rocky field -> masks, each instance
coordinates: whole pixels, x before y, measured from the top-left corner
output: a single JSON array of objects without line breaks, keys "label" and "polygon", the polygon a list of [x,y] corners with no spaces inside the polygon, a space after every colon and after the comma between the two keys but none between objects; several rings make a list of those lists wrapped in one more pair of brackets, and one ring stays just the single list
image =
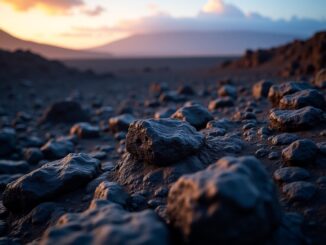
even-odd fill
[{"label": "rocky field", "polygon": [[[129,69],[107,70],[109,76],[90,75],[86,78],[78,75],[49,77],[43,72],[42,78],[31,76],[25,79],[4,76],[0,84],[0,187],[1,191],[0,212],[0,244],[210,244],[326,244],[326,69],[302,74],[284,79],[273,69],[250,67],[236,67],[239,63],[216,69],[214,65],[202,65],[200,60],[178,69],[168,65]],[[138,68],[141,61],[136,61]]]}]

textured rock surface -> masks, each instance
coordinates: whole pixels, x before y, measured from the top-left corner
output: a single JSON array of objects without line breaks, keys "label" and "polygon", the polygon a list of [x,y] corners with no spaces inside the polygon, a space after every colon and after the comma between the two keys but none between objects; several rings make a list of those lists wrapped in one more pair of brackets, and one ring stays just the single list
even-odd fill
[{"label": "textured rock surface", "polygon": [[87,123],[79,123],[72,126],[72,128],[70,130],[70,134],[72,135],[76,135],[81,138],[95,138],[99,136],[99,127],[93,126],[91,124]]},{"label": "textured rock surface", "polygon": [[226,157],[204,170],[191,175],[186,175],[182,177],[171,187],[168,198],[168,204],[167,211],[173,226],[180,230],[183,235],[189,243],[196,244],[199,242],[206,244],[242,244],[263,243],[277,226],[280,220],[280,208],[278,202],[275,188],[265,169],[262,167],[260,162],[255,157],[244,157],[238,158],[230,157]]},{"label": "textured rock surface", "polygon": [[318,150],[317,146],[316,145],[313,141],[305,139],[301,140],[298,140],[294,142],[287,147],[282,151],[282,157],[285,162],[291,165],[303,165],[305,166],[309,164],[314,163]]},{"label": "textured rock surface", "polygon": [[121,205],[125,205],[127,201],[129,194],[124,190],[123,186],[119,185],[118,183],[106,181],[104,181],[99,184],[95,190],[94,197],[94,199],[98,199],[107,200]]},{"label": "textured rock surface", "polygon": [[69,213],[61,217],[55,226],[49,229],[49,230],[42,239],[40,243],[41,245],[50,244],[96,244],[100,245],[109,244],[133,244],[137,245],[144,244],[151,244],[164,245],[169,243],[169,238],[168,231],[165,225],[153,211],[149,210],[138,212],[130,213],[124,210],[120,205],[111,203],[104,200],[98,200],[93,202],[89,208],[81,214]]},{"label": "textured rock surface", "polygon": [[326,102],[323,95],[316,90],[314,89],[309,89],[305,90],[299,91],[298,92],[288,95],[284,96],[280,101],[278,106],[282,109],[299,109],[308,106],[310,106],[324,110],[326,110]]},{"label": "textured rock surface", "polygon": [[262,80],[253,85],[252,90],[252,94],[255,99],[267,98],[270,88],[273,84],[271,81],[266,80]]},{"label": "textured rock surface", "polygon": [[289,183],[306,179],[310,177],[310,175],[308,171],[303,168],[299,167],[286,167],[278,169],[274,172],[273,176],[275,180],[281,183]]},{"label": "textured rock surface", "polygon": [[320,88],[326,88],[326,69],[323,69],[319,71],[316,75],[314,79],[314,85]]},{"label": "textured rock surface", "polygon": [[210,102],[208,107],[210,111],[212,111],[219,108],[230,107],[234,106],[234,100],[230,97],[221,97],[223,98],[219,98]]},{"label": "textured rock surface", "polygon": [[291,133],[284,133],[277,135],[271,138],[271,143],[274,145],[286,145],[290,144],[295,141],[299,139],[299,136],[295,134]]},{"label": "textured rock surface", "polygon": [[98,160],[90,158],[87,154],[69,154],[68,156],[60,160],[48,163],[37,169],[23,176],[17,180],[9,184],[6,188],[3,194],[3,203],[9,210],[16,211],[22,211],[31,208],[39,203],[55,198],[59,195],[73,190],[85,184],[94,178],[95,176],[99,174],[100,168],[100,163]]},{"label": "textured rock surface", "polygon": [[158,120],[152,119],[146,120],[138,120],[131,124],[126,139],[126,148],[135,158],[152,164],[161,165],[167,165],[193,154],[197,153],[202,146],[204,141],[203,135],[195,130],[193,127],[186,122],[172,119],[160,119]]},{"label": "textured rock surface", "polygon": [[323,120],[324,120],[323,116],[323,112],[319,109],[312,107],[308,106],[297,110],[272,110],[269,117],[270,121],[270,125],[272,128],[284,131],[306,130],[311,128],[319,124]]},{"label": "textured rock surface", "polygon": [[86,122],[90,120],[89,115],[84,111],[79,103],[72,101],[63,101],[55,103],[48,108],[47,108],[42,117],[39,122],[67,123]]},{"label": "textured rock surface", "polygon": [[314,184],[304,181],[298,181],[294,182],[284,185],[282,190],[291,201],[306,201],[310,200],[314,196],[316,192],[316,188]]},{"label": "textured rock surface", "polygon": [[178,119],[183,121],[187,121],[189,123],[194,127],[198,129],[204,128],[209,121],[213,120],[213,117],[209,111],[204,107],[198,104],[193,104],[195,105],[191,105],[182,107],[175,112],[171,117],[172,118]]},{"label": "textured rock surface", "polygon": [[110,129],[114,132],[127,131],[129,126],[135,119],[131,114],[123,114],[118,116],[110,118],[109,121],[109,125]]},{"label": "textured rock surface", "polygon": [[0,160],[0,174],[10,174],[25,173],[29,170],[29,166],[27,162],[25,161],[18,161],[4,160]]},{"label": "textured rock surface", "polygon": [[73,152],[74,150],[74,146],[72,142],[68,140],[49,140],[45,145],[41,147],[41,150],[43,154],[46,159],[54,160],[65,157],[68,154]]}]

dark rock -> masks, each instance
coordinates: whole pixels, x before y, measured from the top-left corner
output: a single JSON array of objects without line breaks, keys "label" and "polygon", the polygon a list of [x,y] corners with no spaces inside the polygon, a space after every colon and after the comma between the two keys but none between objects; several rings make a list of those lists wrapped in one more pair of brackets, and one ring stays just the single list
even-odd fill
[{"label": "dark rock", "polygon": [[316,145],[313,141],[306,139],[302,139],[304,140],[298,140],[294,142],[283,150],[282,153],[282,157],[285,162],[291,165],[307,165],[313,163],[314,163],[318,150],[317,146]]},{"label": "dark rock", "polygon": [[277,106],[282,97],[286,95],[292,94],[299,91],[312,88],[313,87],[309,84],[304,82],[288,82],[277,85],[274,85],[270,87],[268,95],[269,100],[271,101],[274,106]]},{"label": "dark rock", "polygon": [[164,92],[169,91],[169,88],[167,83],[153,83],[150,85],[149,92],[157,96],[163,93]]},{"label": "dark rock", "polygon": [[280,221],[281,213],[277,198],[275,186],[260,162],[255,157],[243,157],[239,158],[229,157],[224,157],[215,164],[211,165],[205,170],[196,173],[191,175],[184,175],[171,187],[168,198],[168,203],[167,212],[173,226],[180,230],[186,241],[192,244],[252,244],[254,243],[263,244],[278,225]]},{"label": "dark rock", "polygon": [[107,153],[103,151],[97,151],[89,153],[89,156],[96,159],[101,160],[102,160],[106,159],[107,155]]},{"label": "dark rock", "polygon": [[131,114],[123,114],[118,116],[110,118],[109,121],[109,125],[110,129],[114,132],[127,131],[129,126],[135,119]]},{"label": "dark rock", "polygon": [[319,124],[323,119],[323,112],[319,109],[312,107],[308,106],[300,109],[294,110],[272,110],[269,117],[270,121],[270,125],[272,128],[284,131],[306,130],[311,128]]},{"label": "dark rock", "polygon": [[18,161],[4,160],[0,160],[0,174],[11,174],[24,173],[28,172],[29,168],[29,166],[27,162],[25,161]]},{"label": "dark rock", "polygon": [[76,135],[80,138],[94,138],[99,137],[99,133],[100,131],[99,127],[93,126],[91,124],[87,123],[76,123],[70,130],[70,134],[72,135]]},{"label": "dark rock", "polygon": [[295,141],[299,139],[299,136],[295,134],[289,133],[284,133],[277,135],[271,138],[271,143],[274,145],[286,145],[290,144]]},{"label": "dark rock", "polygon": [[193,89],[190,85],[183,85],[179,87],[177,91],[179,93],[177,94],[186,95],[195,95],[195,91]]},{"label": "dark rock", "polygon": [[286,167],[278,169],[274,172],[273,176],[275,180],[281,183],[290,183],[292,182],[304,180],[310,177],[310,175],[308,171],[300,167]]},{"label": "dark rock", "polygon": [[221,97],[223,98],[219,98],[211,101],[210,102],[208,107],[210,111],[211,111],[215,110],[219,108],[230,107],[234,106],[234,100],[230,97]]},{"label": "dark rock", "polygon": [[37,169],[23,176],[17,180],[9,184],[6,188],[3,194],[3,204],[9,209],[14,212],[17,212],[29,209],[40,203],[53,199],[64,193],[71,191],[85,184],[94,178],[95,176],[99,174],[100,168],[100,163],[98,160],[90,158],[87,154],[69,154],[68,156],[60,160],[48,163]]},{"label": "dark rock", "polygon": [[274,152],[270,152],[268,155],[268,159],[271,160],[275,160],[280,158],[280,153],[278,152],[272,151]]},{"label": "dark rock", "polygon": [[52,244],[60,244],[64,245],[73,244],[119,244],[123,245],[132,244],[149,244],[164,245],[169,243],[169,236],[168,231],[164,224],[154,212],[150,210],[130,213],[124,210],[120,205],[111,203],[105,200],[98,200],[92,202],[91,206],[85,211],[81,213],[70,213],[66,214],[60,218],[55,226],[49,229],[43,237],[40,243],[41,245]]},{"label": "dark rock", "polygon": [[288,95],[284,96],[280,101],[278,106],[282,109],[298,109],[302,108],[306,106],[310,106],[324,110],[326,110],[326,102],[323,95],[316,90],[314,89],[309,89],[305,90],[299,91],[298,92]]},{"label": "dark rock", "polygon": [[70,101],[63,101],[55,103],[48,108],[46,110],[40,120],[41,123],[45,122],[62,123],[69,123],[86,122],[90,121],[90,118],[88,114],[83,110],[81,106],[78,102]]},{"label": "dark rock", "polygon": [[315,86],[319,87],[320,88],[326,88],[326,69],[323,69],[319,71],[316,75],[313,82]]},{"label": "dark rock", "polygon": [[170,116],[174,114],[176,110],[175,108],[164,108],[160,110],[155,113],[154,118],[157,119],[166,118],[170,118]]},{"label": "dark rock", "polygon": [[0,174],[0,190],[2,191],[6,188],[7,184],[8,184],[14,181],[22,176],[22,174]]},{"label": "dark rock", "polygon": [[297,181],[287,184],[285,184],[282,189],[283,193],[288,197],[290,201],[307,201],[311,199],[315,194],[316,192],[316,188],[314,184],[308,182],[302,181]]},{"label": "dark rock", "polygon": [[231,85],[226,85],[222,86],[219,90],[218,88],[218,95],[223,97],[227,96],[231,97],[235,99],[237,98],[237,88],[235,86]]},{"label": "dark rock", "polygon": [[32,164],[36,164],[42,160],[43,159],[43,155],[42,151],[38,148],[28,148],[24,150],[24,158],[28,163]]},{"label": "dark rock", "polygon": [[41,150],[45,158],[48,159],[54,160],[65,157],[68,154],[73,152],[74,151],[74,147],[73,143],[70,142],[72,141],[64,140],[49,140],[45,145],[41,147]]},{"label": "dark rock", "polygon": [[194,128],[187,123],[178,120],[168,119],[150,119],[146,120],[138,120],[131,124],[128,131],[126,142],[126,148],[135,158],[152,164],[161,165],[167,165],[193,154],[197,153],[203,144],[204,138],[202,134],[197,132]]},{"label": "dark rock", "polygon": [[234,114],[233,119],[239,121],[251,119],[256,119],[256,115],[252,112],[248,112],[238,111]]},{"label": "dark rock", "polygon": [[96,110],[96,115],[97,115],[104,119],[108,119],[113,116],[114,112],[113,108],[109,106],[104,106],[106,107],[102,107]]},{"label": "dark rock", "polygon": [[317,146],[318,148],[320,153],[324,155],[326,155],[326,142],[319,142],[318,144],[317,142]]},{"label": "dark rock", "polygon": [[0,130],[0,157],[9,155],[15,150],[16,146],[16,133],[14,129],[10,128],[4,128]]},{"label": "dark rock", "polygon": [[213,120],[213,117],[209,111],[204,107],[198,104],[193,104],[195,105],[186,106],[182,107],[175,112],[171,117],[172,118],[178,119],[183,121],[187,121],[189,123],[197,129],[201,129],[204,128],[209,121]]},{"label": "dark rock", "polygon": [[115,182],[103,181],[97,187],[94,194],[94,199],[98,199],[107,200],[111,202],[117,203],[124,206],[126,203],[129,196],[122,186]]},{"label": "dark rock", "polygon": [[270,88],[273,84],[271,81],[266,80],[262,80],[253,85],[252,90],[252,94],[255,99],[267,98]]},{"label": "dark rock", "polygon": [[255,153],[255,156],[258,158],[262,158],[268,155],[270,152],[268,149],[263,148],[259,148]]},{"label": "dark rock", "polygon": [[169,91],[162,93],[159,98],[159,101],[162,102],[176,102],[176,103],[180,102],[184,102],[186,99],[186,97],[182,95],[180,95],[175,91]]}]

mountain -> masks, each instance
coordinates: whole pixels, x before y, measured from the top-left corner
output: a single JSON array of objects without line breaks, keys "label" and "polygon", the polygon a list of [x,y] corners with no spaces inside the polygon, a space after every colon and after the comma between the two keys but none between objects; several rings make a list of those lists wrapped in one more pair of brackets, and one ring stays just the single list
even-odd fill
[{"label": "mountain", "polygon": [[307,40],[296,40],[278,47],[269,49],[262,49],[253,51],[249,50],[239,59],[232,62],[226,62],[221,66],[225,68],[229,67],[234,68],[275,68],[279,74],[285,77],[289,77],[303,74],[308,75],[313,74],[326,67],[326,31],[322,32],[319,32]]},{"label": "mountain", "polygon": [[170,32],[160,33],[138,34],[101,46],[89,50],[91,51],[100,52],[108,52],[115,56],[193,56],[234,55],[239,55],[245,52],[246,49],[268,48],[282,44],[291,41],[299,36],[293,35],[244,31],[188,31],[186,32]]},{"label": "mountain", "polygon": [[110,56],[107,54],[102,54],[94,52],[88,51],[82,51],[64,48],[59,47],[50,45],[43,44],[35,42],[23,40],[15,37],[4,31],[0,29],[0,49],[2,49],[10,51],[14,51],[18,49],[27,50],[37,53],[47,58],[54,59],[71,59],[94,58],[104,58]]}]

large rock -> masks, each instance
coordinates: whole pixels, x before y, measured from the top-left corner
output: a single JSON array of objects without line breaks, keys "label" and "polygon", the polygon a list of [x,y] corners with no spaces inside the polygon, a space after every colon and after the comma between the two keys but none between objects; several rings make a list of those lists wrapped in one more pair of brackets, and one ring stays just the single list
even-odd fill
[{"label": "large rock", "polygon": [[45,234],[40,242],[41,245],[59,244],[63,245],[78,244],[95,244],[99,245],[112,244],[130,245],[128,244],[140,245],[149,244],[164,245],[169,243],[169,236],[168,231],[165,225],[155,213],[151,210],[130,213],[123,209],[120,205],[111,203],[105,200],[98,200],[92,202],[91,206],[85,211],[81,213],[70,213],[66,214],[60,218],[55,226],[51,228]]},{"label": "large rock", "polygon": [[270,126],[275,129],[283,131],[288,131],[305,130],[310,129],[315,126],[319,124],[324,119],[322,110],[309,106],[296,110],[278,110],[276,109],[272,110],[269,116],[270,122]]},{"label": "large rock", "polygon": [[63,101],[55,103],[48,108],[47,108],[42,117],[40,120],[41,123],[45,122],[62,123],[70,123],[85,122],[90,121],[90,117],[86,111],[82,109],[81,105],[77,102],[71,101]]},{"label": "large rock", "polygon": [[180,230],[187,242],[194,244],[263,244],[280,222],[281,211],[278,201],[275,187],[267,172],[256,158],[250,156],[241,158],[230,157],[226,157],[219,160],[216,164],[210,165],[207,169],[191,175],[183,175],[171,188],[168,197],[168,204],[167,211],[172,225]]},{"label": "large rock", "polygon": [[270,87],[268,95],[269,100],[271,101],[274,106],[277,106],[282,97],[289,94],[292,94],[299,91],[312,88],[313,87],[309,84],[304,82],[288,82],[277,85],[274,85]]},{"label": "large rock", "polygon": [[4,128],[0,130],[0,157],[6,156],[9,155],[15,150],[16,146],[16,133],[14,129],[10,128]]},{"label": "large rock", "polygon": [[193,154],[197,153],[203,144],[204,140],[204,136],[198,132],[190,125],[186,122],[172,119],[149,119],[145,120],[138,120],[131,124],[129,128],[126,140],[126,150],[133,155],[136,159],[157,165],[167,165]]},{"label": "large rock", "polygon": [[282,109],[298,109],[302,108],[306,106],[310,106],[324,110],[326,110],[326,102],[323,95],[316,90],[314,89],[309,89],[305,90],[299,91],[298,92],[288,95],[284,96],[280,101],[278,106]]},{"label": "large rock", "polygon": [[267,80],[263,80],[254,84],[252,88],[252,94],[255,99],[267,98],[270,88],[273,84],[271,81]]},{"label": "large rock", "polygon": [[199,104],[192,104],[194,105],[189,105],[182,107],[175,112],[171,117],[172,118],[178,119],[183,121],[187,121],[189,123],[197,129],[201,129],[204,128],[209,121],[213,120],[213,117],[209,111],[204,107]]},{"label": "large rock", "polygon": [[61,194],[71,191],[85,184],[94,178],[100,171],[100,163],[98,160],[91,158],[86,154],[69,154],[68,156],[60,160],[48,163],[37,169],[23,176],[17,180],[9,184],[6,188],[3,194],[3,203],[8,209],[14,212],[27,210],[42,202],[48,201],[57,197]]},{"label": "large rock", "polygon": [[282,151],[282,157],[285,162],[291,165],[307,165],[313,163],[314,163],[318,150],[317,146],[316,145],[313,141],[306,139],[301,139],[303,140],[298,140],[294,142],[287,147]]}]

